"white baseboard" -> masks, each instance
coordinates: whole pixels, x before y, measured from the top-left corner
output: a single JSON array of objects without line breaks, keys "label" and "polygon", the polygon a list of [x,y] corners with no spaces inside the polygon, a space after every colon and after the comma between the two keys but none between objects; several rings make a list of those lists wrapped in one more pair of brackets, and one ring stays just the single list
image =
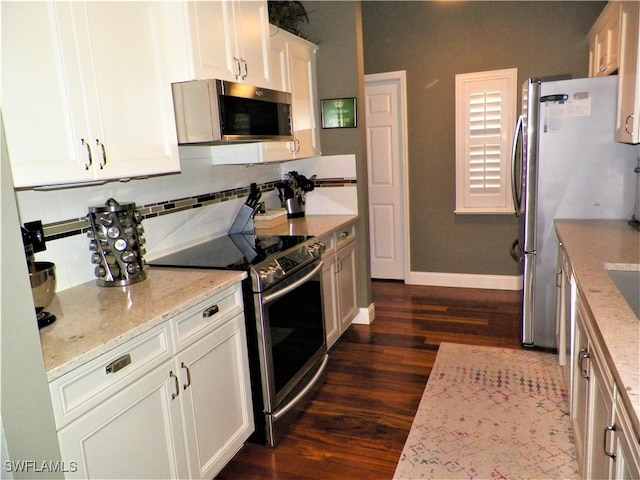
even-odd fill
[{"label": "white baseboard", "polygon": [[437,286],[467,288],[493,289],[504,290],[522,290],[523,275],[517,276],[495,275],[470,274],[450,273],[428,272],[411,272],[409,283],[414,285]]},{"label": "white baseboard", "polygon": [[370,325],[375,317],[375,306],[372,302],[367,308],[359,308],[359,312],[354,318],[351,323],[354,324],[359,324]]}]

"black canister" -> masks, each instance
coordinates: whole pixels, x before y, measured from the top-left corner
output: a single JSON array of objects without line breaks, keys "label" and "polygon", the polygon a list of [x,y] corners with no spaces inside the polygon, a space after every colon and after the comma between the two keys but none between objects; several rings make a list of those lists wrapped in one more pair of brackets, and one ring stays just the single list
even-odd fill
[{"label": "black canister", "polygon": [[119,203],[111,197],[103,206],[90,207],[87,217],[90,227],[88,234],[90,239],[91,262],[95,264],[95,273],[98,285],[103,286],[122,286],[132,284],[143,280],[147,277],[144,268],[145,240],[141,217],[137,211],[134,203]]}]

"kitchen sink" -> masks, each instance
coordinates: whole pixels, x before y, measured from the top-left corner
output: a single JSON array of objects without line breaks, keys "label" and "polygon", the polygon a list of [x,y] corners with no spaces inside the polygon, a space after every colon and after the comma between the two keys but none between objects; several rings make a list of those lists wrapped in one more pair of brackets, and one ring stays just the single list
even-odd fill
[{"label": "kitchen sink", "polygon": [[637,318],[640,320],[640,265],[632,264],[607,264],[606,267],[609,275],[615,284],[621,294],[634,312]]}]

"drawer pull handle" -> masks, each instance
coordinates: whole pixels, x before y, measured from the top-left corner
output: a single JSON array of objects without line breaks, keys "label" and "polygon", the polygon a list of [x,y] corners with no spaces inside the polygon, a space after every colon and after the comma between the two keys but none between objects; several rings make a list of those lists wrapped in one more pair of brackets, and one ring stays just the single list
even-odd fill
[{"label": "drawer pull handle", "polygon": [[579,362],[580,372],[582,377],[588,380],[589,378],[589,372],[588,367],[589,366],[585,367],[584,362],[589,360],[590,359],[590,355],[587,349],[588,348],[582,348],[579,352]]},{"label": "drawer pull handle", "polygon": [[115,373],[125,367],[131,363],[131,358],[130,354],[126,354],[113,361],[106,366],[106,374]]},{"label": "drawer pull handle", "polygon": [[187,383],[185,384],[183,384],[183,389],[187,390],[186,389],[191,386],[191,376],[189,366],[187,365],[183,362],[181,362],[181,368],[186,369],[187,379]]},{"label": "drawer pull handle", "polygon": [[214,315],[219,312],[219,307],[218,305],[214,305],[204,310],[202,314],[203,318],[208,318]]},{"label": "drawer pull handle", "polygon": [[343,231],[345,232],[341,232],[340,237],[342,239],[344,239],[348,237],[349,236],[349,232],[347,231]]},{"label": "drawer pull handle", "polygon": [[92,156],[91,149],[88,143],[83,139],[81,139],[81,144],[85,146],[87,151],[87,157],[88,163],[84,163],[86,164],[84,166],[85,170],[89,170],[92,164]]},{"label": "drawer pull handle", "polygon": [[179,396],[180,390],[180,386],[178,378],[173,372],[174,371],[170,371],[170,378],[174,378],[176,390],[175,393],[172,393],[172,400]]},{"label": "drawer pull handle", "polygon": [[603,448],[606,455],[615,460],[616,458],[616,454],[612,453],[607,450],[607,441],[608,433],[611,432],[615,432],[616,428],[615,424],[611,426],[607,426],[604,430]]}]

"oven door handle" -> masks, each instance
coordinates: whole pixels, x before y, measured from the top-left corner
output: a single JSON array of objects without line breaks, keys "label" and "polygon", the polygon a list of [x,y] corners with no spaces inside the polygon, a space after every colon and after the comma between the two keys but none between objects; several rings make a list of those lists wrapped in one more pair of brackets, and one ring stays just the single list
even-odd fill
[{"label": "oven door handle", "polygon": [[280,409],[272,413],[272,418],[276,420],[287,412],[292,408],[313,388],[320,378],[324,372],[327,366],[329,357],[328,355],[325,355],[321,364],[317,371],[309,382],[302,391],[297,394],[294,398]]},{"label": "oven door handle", "polygon": [[263,303],[266,304],[276,300],[281,297],[285,295],[307,281],[318,273],[322,269],[323,265],[323,261],[321,260],[318,265],[310,272],[303,277],[292,284],[269,295],[265,295],[263,298]]}]

